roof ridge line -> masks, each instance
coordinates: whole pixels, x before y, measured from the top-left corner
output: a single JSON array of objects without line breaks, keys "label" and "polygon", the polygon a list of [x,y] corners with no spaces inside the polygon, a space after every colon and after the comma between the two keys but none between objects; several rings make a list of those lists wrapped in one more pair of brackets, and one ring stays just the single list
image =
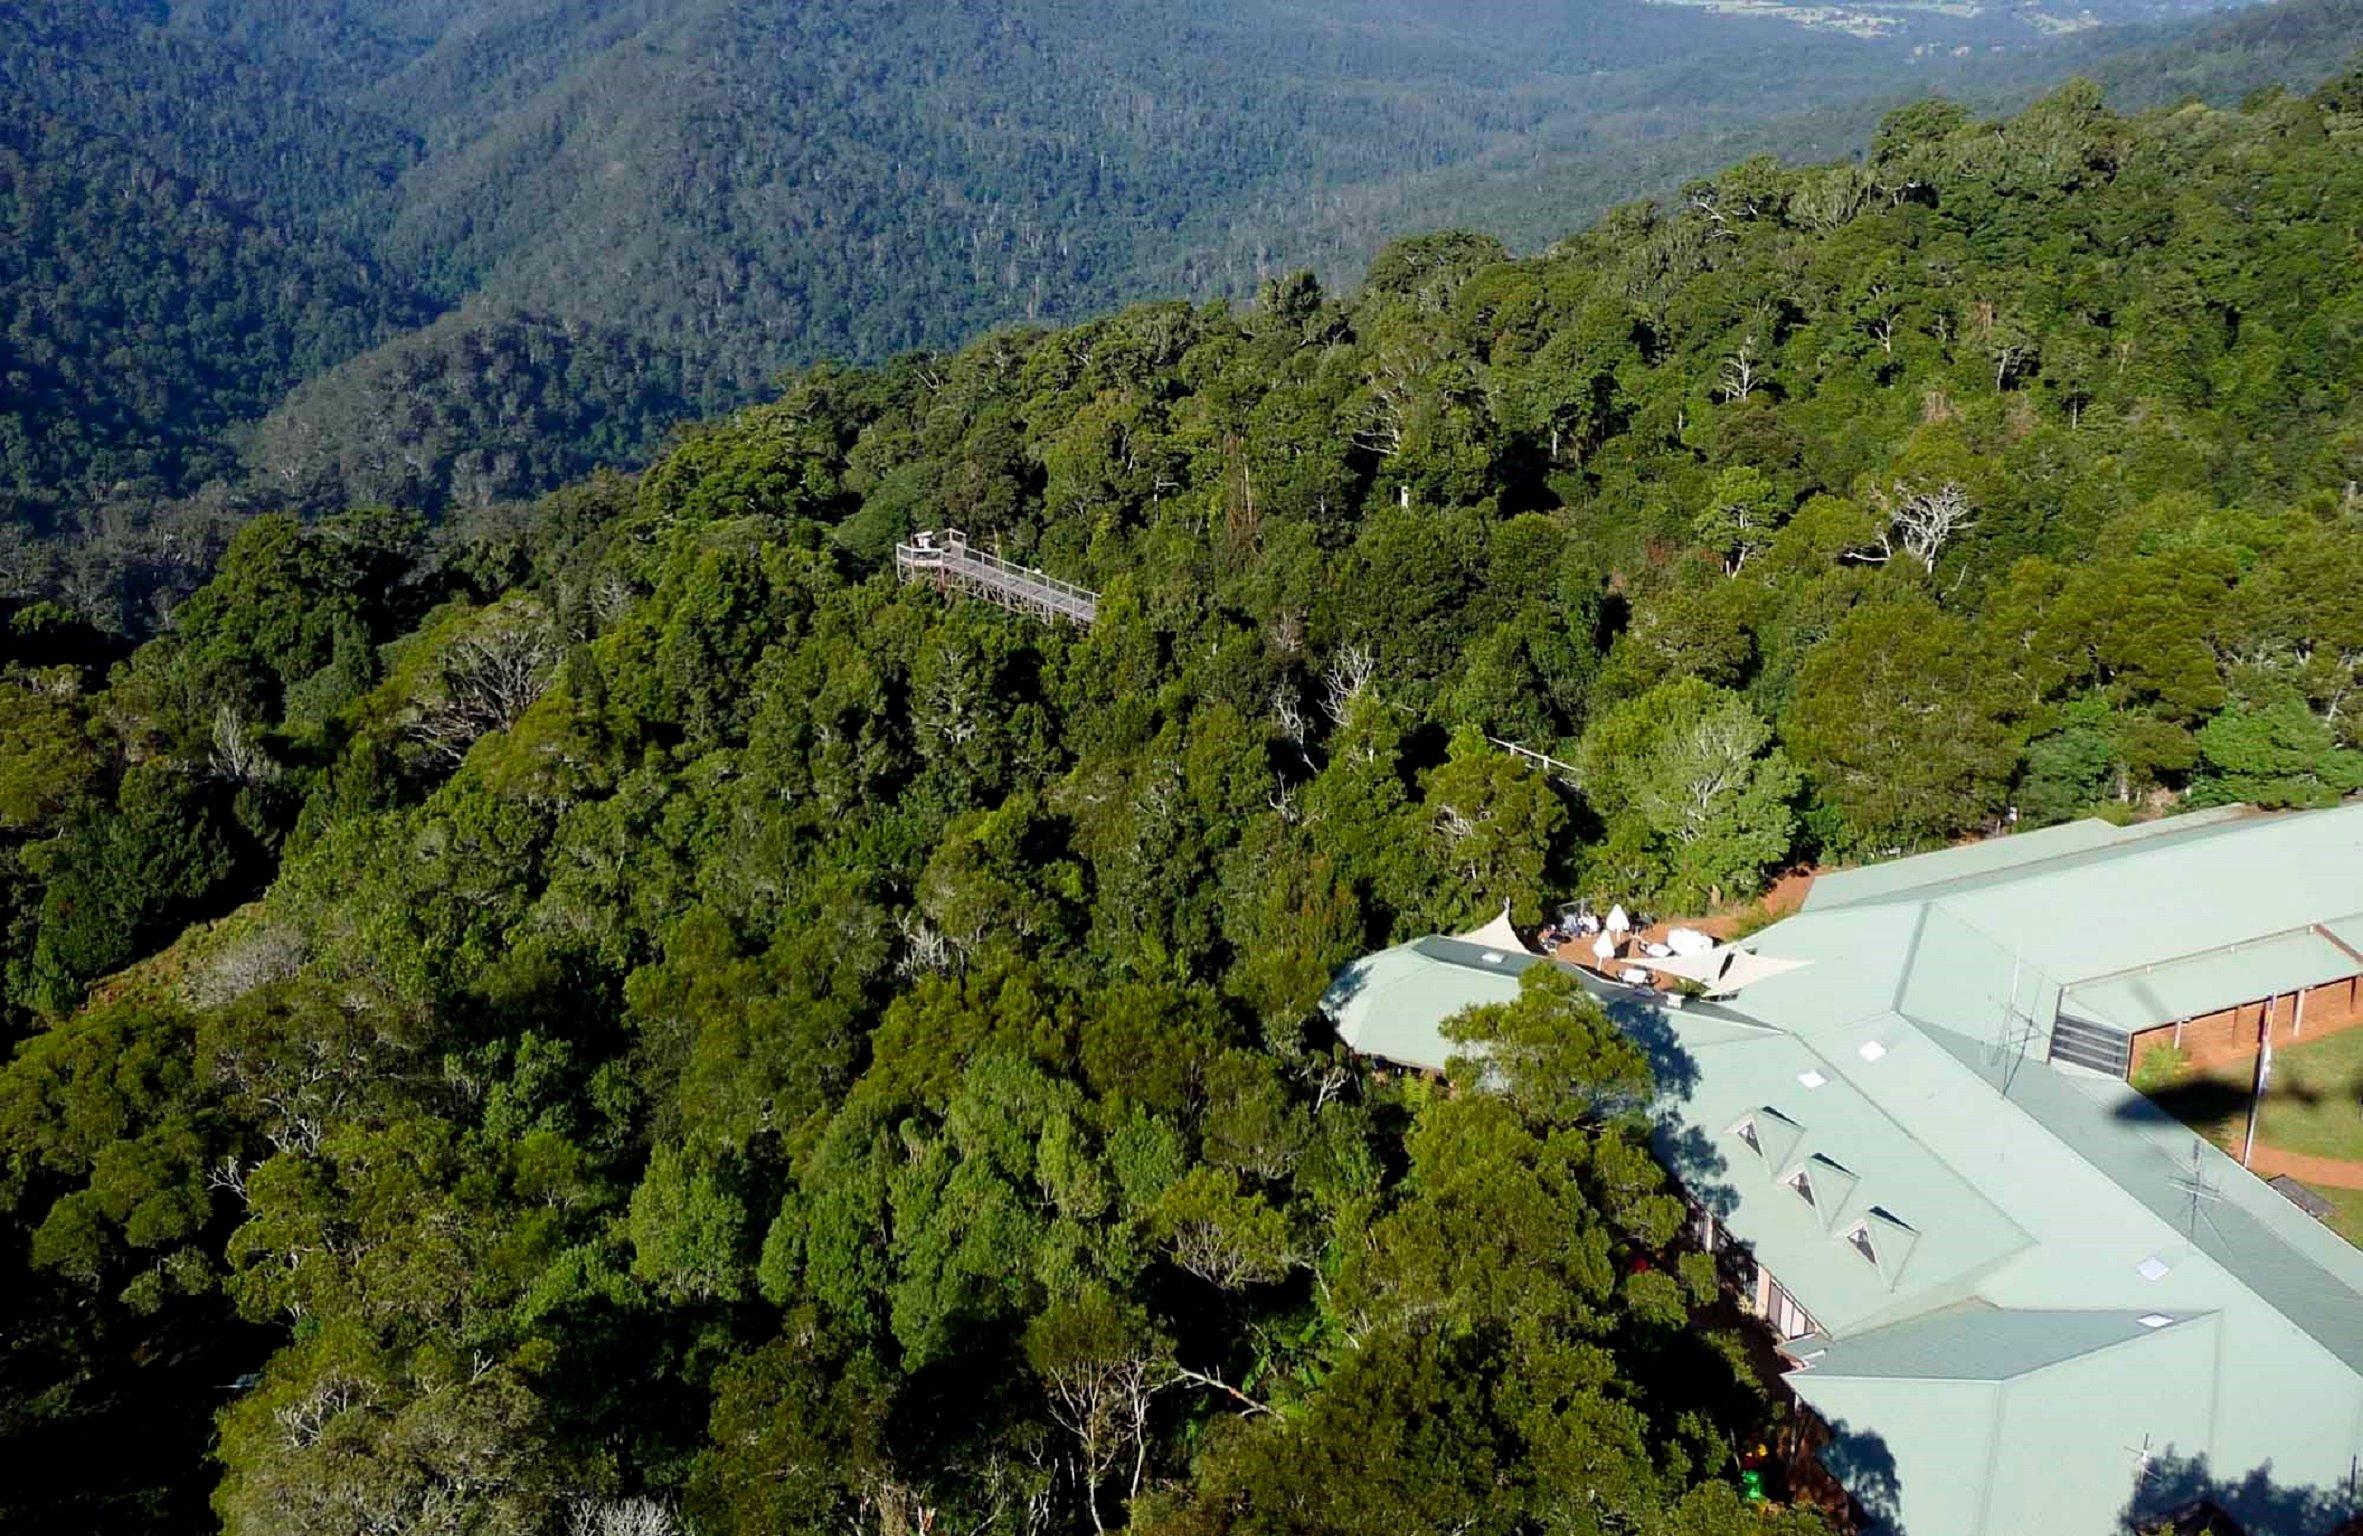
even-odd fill
[{"label": "roof ridge line", "polygon": [[2062,983],[2063,992],[2151,972],[2197,960],[2229,954],[2307,934],[2323,938],[2362,965],[2363,955],[2325,931],[2322,923],[2314,921],[2178,954],[2168,958],[2081,977]]}]

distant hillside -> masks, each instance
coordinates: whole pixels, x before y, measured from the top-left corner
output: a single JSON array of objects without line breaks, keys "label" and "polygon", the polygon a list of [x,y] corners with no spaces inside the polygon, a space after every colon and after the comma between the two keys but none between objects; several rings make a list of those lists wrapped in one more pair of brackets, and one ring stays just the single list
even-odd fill
[{"label": "distant hillside", "polygon": [[645,460],[672,422],[718,409],[727,399],[695,388],[690,365],[627,332],[479,306],[448,315],[306,381],[240,440],[249,494],[302,507],[379,503],[441,513],[522,499],[603,466]]},{"label": "distant hillside", "polygon": [[[1798,860],[1864,860],[2011,827],[2218,804],[2329,805],[2363,786],[2363,71],[2311,92],[2118,115],[2083,81],[2001,119],[1921,100],[1823,164],[1739,160],[1522,257],[1469,232],[1390,243],[1351,292],[1289,274],[1235,307],[1172,298],[869,367],[817,367],[667,445],[652,465],[426,529],[384,511],[251,518],[166,631],[120,657],[54,604],[10,604],[0,650],[0,1530],[124,1536],[761,1536],[932,1531],[980,1536],[1831,1536],[1806,1483],[1730,1455],[1792,1427],[1658,1163],[1638,1105],[1685,1070],[1550,982],[1452,1026],[1479,1059],[1457,1089],[1355,1062],[1316,1007],[1344,963],[1383,945],[1584,899],[1665,914],[1738,909]],[[669,363],[548,317],[467,311],[298,392],[254,451],[311,420],[366,434],[449,372],[508,379],[479,414],[385,425],[464,454],[585,393],[625,413]],[[1091,626],[1050,625],[896,578],[893,541],[943,521],[1100,594]],[[2286,1468],[2185,1467],[2175,1489],[2279,1502]],[[391,448],[344,472],[407,474]]]},{"label": "distant hillside", "polygon": [[0,290],[8,319],[0,343],[7,392],[0,399],[0,508],[35,506],[61,492],[130,488],[174,496],[229,467],[219,434],[232,423],[268,411],[294,384],[425,319],[427,311],[365,254],[282,223],[144,155],[128,140],[51,117],[0,116]]},{"label": "distant hillside", "polygon": [[1223,0],[1179,8],[1132,0],[848,0],[21,0],[0,7],[0,84],[14,108],[0,137],[10,248],[0,255],[0,519],[33,551],[19,585],[56,587],[70,558],[78,601],[111,626],[153,618],[134,588],[185,586],[207,541],[172,529],[175,519],[386,498],[426,513],[533,494],[592,465],[635,462],[672,422],[753,396],[784,366],[953,346],[996,326],[1069,320],[1151,292],[1240,298],[1275,272],[1309,266],[1336,284],[1407,228],[1479,226],[1536,249],[1619,202],[1758,151],[1821,159],[1858,143],[1886,105],[1935,89],[2005,106],[2076,68],[2119,80],[2132,101],[2186,86],[2220,100],[2264,81],[2316,78],[2363,37],[2355,0],[2299,0],[2188,35],[2203,6],[2180,0],[2045,1],[1989,11],[1885,2],[1721,9],[1637,0]]}]

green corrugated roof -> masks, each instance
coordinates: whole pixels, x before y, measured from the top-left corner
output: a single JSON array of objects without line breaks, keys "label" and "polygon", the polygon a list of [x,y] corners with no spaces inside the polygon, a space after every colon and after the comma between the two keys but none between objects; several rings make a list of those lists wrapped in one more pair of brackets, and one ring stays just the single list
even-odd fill
[{"label": "green corrugated roof", "polygon": [[[1985,934],[2022,962],[2067,985],[2289,932],[2352,911],[2363,861],[2363,802],[2326,811],[2218,819],[2176,818],[2132,837],[2116,828],[2105,842],[2045,858],[1966,874],[1940,862],[1954,852],[1901,861],[1898,872],[1932,865],[1877,899],[1882,902],[1936,907]],[[1758,936],[1765,953],[1778,953],[1770,938],[1784,923]],[[2027,834],[1998,843],[2020,843],[2045,834]],[[1815,918],[1811,905],[1794,924]]]},{"label": "green corrugated roof", "polygon": [[2141,1321],[2144,1316],[2164,1318],[2161,1329],[2185,1320],[2182,1315],[2111,1310],[2010,1310],[1974,1300],[1826,1345],[1810,1356],[1808,1369],[1818,1377],[1941,1379],[2005,1381],[2110,1347],[2150,1337],[2157,1329]]},{"label": "green corrugated roof", "polygon": [[[2130,1087],[2091,1076],[2076,1078],[2038,1067],[2013,1073],[2006,1102],[2145,1208],[2181,1241],[2173,1247],[2206,1255],[2352,1372],[2363,1378],[2363,1253],[2311,1219],[2254,1175]],[[1980,1043],[1932,1029],[1928,1038],[1973,1071],[1992,1071],[1990,1054]],[[2027,1198],[2040,1199],[2049,1192],[2030,1187]]]},{"label": "green corrugated roof", "polygon": [[[1827,1332],[1844,1333],[1926,1309],[1932,1297],[1965,1298],[1980,1277],[2034,1242],[2002,1209],[1931,1152],[1905,1123],[1881,1109],[1856,1081],[1876,1071],[1893,1081],[1910,1070],[1907,1025],[1883,1030],[1884,1053],[1875,1067],[1777,1031],[1711,1042],[1698,1039],[1688,1019],[1670,1020],[1694,1068],[1690,1081],[1670,1088],[1660,1154],[1688,1190],[1718,1211]],[[1876,1211],[1909,1229],[1911,1237],[1894,1241],[1892,1263],[1875,1263],[1847,1241],[1846,1233]],[[1738,1130],[1745,1121],[1763,1123],[1768,1110],[1799,1129],[1757,1136],[1764,1153],[1751,1152]],[[1802,1168],[1817,1191],[1811,1206],[1784,1182]],[[1817,1156],[1839,1166],[1845,1177],[1820,1175],[1810,1162]]]},{"label": "green corrugated roof", "polygon": [[1473,947],[1435,938],[1383,951],[1346,966],[1322,1000],[1342,1039],[1356,1051],[1403,1065],[1441,1070],[1455,1047],[1441,1035],[1441,1024],[1471,1006],[1508,1001],[1518,994],[1518,976],[1538,957],[1509,955],[1498,951],[1475,951],[1475,956],[1494,955],[1492,962],[1456,953]]},{"label": "green corrugated roof", "polygon": [[2350,951],[2363,955],[2363,912],[2324,921],[2320,926]]},{"label": "green corrugated roof", "polygon": [[[1787,1381],[1837,1432],[1822,1457],[1865,1505],[1872,1530],[1916,1536],[2061,1536],[2061,1532],[2118,1533],[2179,1512],[2195,1493],[2172,1477],[2144,1476],[2145,1457],[2166,1463],[2206,1444],[2217,1405],[2201,1386],[2224,1344],[2221,1320],[2209,1313],[2106,1342],[2115,1329],[2052,1312],[2000,1313],[1988,1328],[1972,1323],[1944,1343],[1934,1335],[1865,1346],[1909,1370],[1917,1353],[1934,1365],[1951,1352],[1983,1363],[1985,1374],[1832,1373],[1823,1366],[1791,1373]],[[2278,1511],[2245,1511],[2252,1536],[2320,1536],[2300,1500],[2283,1498]],[[2248,1469],[2216,1469],[2229,1483]]]},{"label": "green corrugated roof", "polygon": [[2297,930],[2269,938],[2082,983],[2069,989],[2060,1004],[2061,1011],[2075,1018],[2132,1033],[2354,976],[2363,968],[2347,951],[2311,930]]},{"label": "green corrugated roof", "polygon": [[1963,844],[1912,857],[1819,874],[1808,892],[1805,911],[1824,911],[1881,900],[1935,882],[2019,867],[2068,853],[2114,843],[2121,830],[2106,822],[2091,819]]},{"label": "green corrugated roof", "polygon": [[[1839,877],[1800,914],[1753,937],[1759,954],[1814,964],[1745,988],[1729,1005],[1654,1010],[1643,993],[1593,984],[1656,1059],[1666,1091],[1661,1156],[1832,1336],[1817,1368],[1794,1377],[1800,1396],[1866,1434],[1873,1455],[1845,1475],[1858,1492],[1897,1476],[1911,1536],[2112,1532],[2132,1483],[2127,1448],[2150,1444],[2239,1475],[2268,1462],[2282,1487],[2338,1488],[2363,1440],[2363,1256],[2121,1083],[2046,1061],[2049,1025],[2062,997],[2127,1021],[2269,994],[2357,970],[2313,925],[2363,949],[2363,805],[2295,815],[2217,814],[2122,830],[2086,823]],[[1441,1063],[1441,1020],[1469,1003],[1508,996],[1528,959],[1485,960],[1468,945],[1428,941],[1376,958],[1336,995],[1341,1031],[1374,1054]],[[1846,1229],[1878,1211],[1900,1221],[1874,1262],[1845,1242]],[[1739,1120],[1771,1110],[1783,1118],[1760,1156],[1734,1133]],[[1782,1179],[1803,1165],[1829,1197],[1808,1207]],[[2178,1321],[2134,1339],[2124,1321],[2153,1311]]]},{"label": "green corrugated roof", "polygon": [[[1517,995],[1520,977],[1535,964],[1556,964],[1573,976],[1626,1027],[1647,1030],[1661,1000],[1655,992],[1607,981],[1588,971],[1524,951],[1506,951],[1456,938],[1431,936],[1351,962],[1340,971],[1321,1002],[1342,1040],[1359,1053],[1426,1070],[1442,1070],[1458,1048],[1441,1034],[1441,1024],[1468,1007],[1508,1001]],[[1681,1014],[1690,1027],[1761,1037],[1769,1031],[1720,1004],[1691,1001]]]}]

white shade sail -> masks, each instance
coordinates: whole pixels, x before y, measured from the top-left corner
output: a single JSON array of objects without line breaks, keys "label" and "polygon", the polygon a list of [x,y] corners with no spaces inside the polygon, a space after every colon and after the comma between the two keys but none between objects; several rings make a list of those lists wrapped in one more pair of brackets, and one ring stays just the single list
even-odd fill
[{"label": "white shade sail", "polygon": [[1658,973],[1697,982],[1714,995],[1727,995],[1755,982],[1796,969],[1811,962],[1766,957],[1735,947],[1721,946],[1702,954],[1638,958],[1636,963]]},{"label": "white shade sail", "polygon": [[1509,906],[1506,902],[1501,912],[1487,924],[1456,936],[1460,941],[1514,954],[1526,952],[1526,945],[1512,925]]}]

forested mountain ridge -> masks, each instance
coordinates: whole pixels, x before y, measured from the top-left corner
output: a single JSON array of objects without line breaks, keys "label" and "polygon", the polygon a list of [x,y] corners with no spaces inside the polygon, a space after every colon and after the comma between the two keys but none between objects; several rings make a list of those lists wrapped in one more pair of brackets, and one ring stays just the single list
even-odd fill
[{"label": "forested mountain ridge", "polygon": [[[2078,84],[2003,122],[1930,101],[1891,115],[1857,164],[1736,164],[1523,259],[1465,233],[1398,242],[1347,297],[1287,278],[1245,311],[1172,302],[788,383],[777,399],[690,434],[639,478],[604,477],[436,538],[396,513],[251,521],[167,633],[101,677],[72,614],[17,604],[0,689],[0,890],[13,1056],[0,1071],[0,1515],[12,1529],[765,1533],[850,1528],[1355,1533],[1387,1529],[1807,1536],[1813,1516],[1744,1506],[1733,1451],[1778,1430],[1630,1113],[1649,1066],[1593,1009],[1546,986],[1465,1026],[1519,1064],[1494,1093],[1445,1093],[1361,1071],[1312,1017],[1337,964],[1369,946],[1579,891],[1669,909],[1744,897],[1796,856],[1865,857],[1993,826],[2233,800],[2317,804],[2361,787],[2363,75],[2311,94],[2117,117]],[[892,540],[944,520],[1102,592],[1091,630],[1052,629],[893,582]],[[1489,734],[1574,762],[1580,790],[1488,745]]]},{"label": "forested mountain ridge", "polygon": [[[9,452],[0,515],[11,591],[60,593],[95,620],[137,637],[202,574],[237,517],[284,507],[313,514],[387,493],[428,517],[548,488],[589,464],[645,463],[669,426],[752,398],[781,367],[826,356],[873,362],[915,346],[954,346],[997,324],[1090,314],[1146,292],[1244,298],[1272,270],[1356,271],[1390,233],[1476,221],[1536,245],[1616,201],[1766,145],[1814,158],[1860,137],[1885,100],[1952,84],[1998,100],[2153,34],[2112,28],[2045,42],[2029,9],[1902,8],[1893,34],[1862,38],[1623,0],[1198,5],[804,4],[344,0],[316,6],[236,0],[21,0],[0,8],[0,83],[12,102],[15,261],[0,275],[0,424]],[[2363,34],[2354,0],[2296,0],[2323,34],[2303,55],[2237,44],[2266,78],[2311,82]],[[2070,19],[2131,19],[2200,8],[2120,3]],[[384,413],[382,383],[399,376],[420,399]],[[458,425],[488,439],[456,461]],[[567,373],[525,382],[540,357]],[[2213,71],[2194,87],[2241,93]]]}]

